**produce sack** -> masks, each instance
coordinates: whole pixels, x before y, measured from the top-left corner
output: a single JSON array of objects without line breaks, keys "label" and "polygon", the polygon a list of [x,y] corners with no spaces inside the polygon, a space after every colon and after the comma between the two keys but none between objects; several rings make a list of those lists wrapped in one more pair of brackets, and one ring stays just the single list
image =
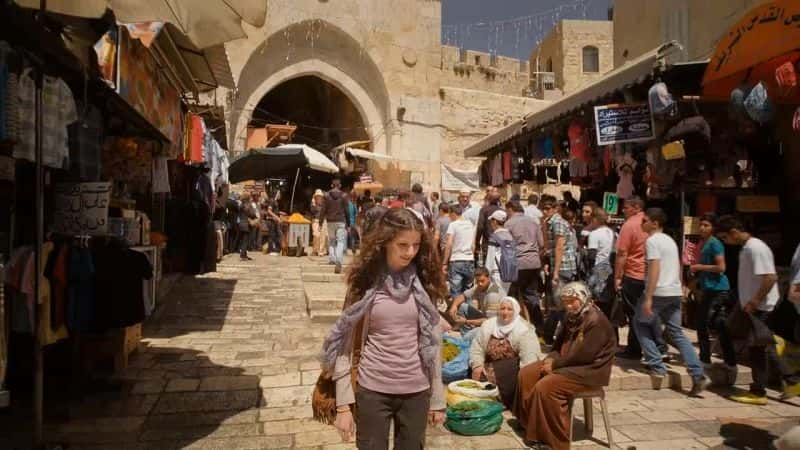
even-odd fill
[{"label": "produce sack", "polygon": [[442,356],[442,379],[444,383],[449,383],[456,380],[461,380],[469,376],[469,353],[470,341],[455,336],[443,335]]},{"label": "produce sack", "polygon": [[467,401],[461,402],[456,405],[448,407],[446,413],[447,417],[445,425],[447,429],[459,435],[474,436],[493,434],[499,430],[503,422],[503,418],[502,413],[504,409],[503,405],[497,402],[485,400],[478,401]]},{"label": "produce sack", "polygon": [[493,400],[499,397],[499,390],[496,385],[486,382],[482,382],[468,379],[448,383],[448,390],[452,393],[474,398],[480,400]]}]

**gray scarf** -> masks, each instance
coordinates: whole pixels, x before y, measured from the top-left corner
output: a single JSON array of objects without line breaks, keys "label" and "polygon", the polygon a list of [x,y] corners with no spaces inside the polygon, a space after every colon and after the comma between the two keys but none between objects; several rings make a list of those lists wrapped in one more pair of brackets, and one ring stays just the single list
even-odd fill
[{"label": "gray scarf", "polygon": [[356,302],[342,312],[324,343],[321,358],[323,369],[333,370],[337,357],[349,353],[352,349],[353,332],[355,327],[370,309],[376,297],[377,292],[382,289],[395,299],[405,299],[412,296],[418,307],[419,313],[419,351],[423,366],[429,371],[434,367],[436,355],[439,348],[439,344],[434,337],[434,327],[438,325],[440,317],[438,312],[418,277],[415,265],[411,264],[400,273],[392,273],[387,270],[364,295],[361,300]]}]

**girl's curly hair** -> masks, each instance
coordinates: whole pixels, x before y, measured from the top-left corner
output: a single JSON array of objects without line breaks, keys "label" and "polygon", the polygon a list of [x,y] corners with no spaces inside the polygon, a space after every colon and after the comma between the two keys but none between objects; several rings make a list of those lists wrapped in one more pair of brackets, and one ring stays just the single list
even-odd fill
[{"label": "girl's curly hair", "polygon": [[434,303],[446,297],[446,284],[437,249],[430,232],[426,231],[423,223],[415,213],[405,208],[389,209],[372,227],[370,231],[363,237],[360,247],[360,253],[356,258],[347,275],[348,293],[348,304],[360,300],[368,289],[372,287],[386,269],[386,246],[396,237],[399,232],[412,230],[420,232],[421,236],[420,248],[413,261],[417,269],[417,274],[424,288]]}]

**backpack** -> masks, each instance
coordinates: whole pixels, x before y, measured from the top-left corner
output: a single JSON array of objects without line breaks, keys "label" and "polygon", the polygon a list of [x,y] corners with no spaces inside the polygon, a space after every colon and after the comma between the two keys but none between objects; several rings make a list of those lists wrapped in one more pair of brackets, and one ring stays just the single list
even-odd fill
[{"label": "backpack", "polygon": [[512,239],[499,239],[492,235],[489,244],[498,247],[500,251],[500,258],[496,261],[501,279],[504,282],[516,282],[518,278],[518,269],[517,246],[516,242]]}]

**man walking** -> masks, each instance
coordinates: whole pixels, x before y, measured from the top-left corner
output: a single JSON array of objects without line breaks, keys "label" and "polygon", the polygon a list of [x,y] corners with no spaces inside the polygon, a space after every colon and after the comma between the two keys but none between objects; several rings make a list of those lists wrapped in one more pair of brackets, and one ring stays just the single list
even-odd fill
[{"label": "man walking", "polygon": [[479,208],[471,203],[471,191],[467,189],[462,189],[459,193],[458,199],[458,203],[462,209],[462,214],[464,218],[470,221],[473,225],[477,224],[479,213]]},{"label": "man walking", "polygon": [[500,209],[500,193],[497,187],[490,187],[486,199],[487,203],[480,211],[475,234],[475,251],[479,253],[479,257],[480,261],[485,261],[490,237],[492,233],[491,227],[489,226],[488,219],[491,214]]},{"label": "man walking", "polygon": [[[764,242],[747,232],[741,221],[733,216],[725,216],[720,219],[717,229],[720,238],[729,245],[741,245],[742,249],[739,255],[738,284],[738,294],[741,310],[751,316],[755,326],[766,324],[771,313],[780,299],[777,284],[778,279],[772,251]],[[766,387],[768,380],[768,364],[777,368],[784,383],[784,398],[789,398],[800,394],[800,378],[792,375],[781,358],[777,356],[774,341],[765,344],[755,341],[749,346],[748,350],[753,381],[748,392],[730,396],[731,400],[742,403],[758,405],[767,404]]]},{"label": "man walking", "polygon": [[460,205],[454,205],[450,210],[451,220],[446,233],[447,237],[443,260],[443,269],[447,271],[451,297],[454,298],[465,291],[470,287],[474,274],[474,260],[473,247],[475,228],[470,221],[462,217],[462,210]]},{"label": "man walking", "polygon": [[681,277],[681,264],[677,245],[671,237],[663,233],[663,227],[667,220],[666,214],[659,208],[652,208],[647,210],[645,217],[642,222],[642,228],[648,235],[645,246],[646,250],[647,271],[645,293],[640,307],[636,312],[633,325],[635,329],[644,354],[654,388],[659,390],[666,375],[666,367],[656,342],[657,330],[653,323],[658,319],[664,323],[672,343],[677,347],[692,379],[692,387],[688,396],[697,396],[706,388],[708,382],[696,351],[683,332],[681,325],[681,307],[683,296],[683,287]]},{"label": "man walking", "polygon": [[517,245],[518,271],[517,281],[511,284],[511,295],[522,300],[527,310],[531,322],[541,335],[543,322],[543,317],[540,305],[539,286],[541,263],[540,251],[543,247],[543,235],[538,223],[531,217],[525,214],[521,204],[517,202],[508,202],[505,207],[509,217],[506,222],[505,227],[511,234]]},{"label": "man walking", "polygon": [[[626,359],[641,360],[642,352],[639,340],[637,338],[637,329],[633,325],[635,313],[644,292],[645,266],[645,243],[648,236],[641,226],[646,217],[643,211],[644,203],[639,197],[632,197],[624,202],[623,211],[626,220],[621,229],[617,243],[617,252],[615,268],[615,290],[622,293],[624,311],[629,325],[626,350],[618,353],[617,356]],[[666,350],[657,322],[653,322],[653,334],[661,349]]]},{"label": "man walking", "polygon": [[339,179],[332,180],[332,189],[325,195],[320,215],[323,219],[327,220],[327,225],[329,240],[329,260],[331,264],[335,265],[335,274],[341,273],[345,249],[347,244],[347,227],[350,226],[347,211],[347,200],[344,194],[340,189],[341,183]]},{"label": "man walking", "polygon": [[528,198],[528,205],[524,209],[524,214],[532,219],[537,225],[541,225],[541,219],[543,215],[542,211],[538,207],[539,202],[540,198],[537,194],[530,194]]}]

